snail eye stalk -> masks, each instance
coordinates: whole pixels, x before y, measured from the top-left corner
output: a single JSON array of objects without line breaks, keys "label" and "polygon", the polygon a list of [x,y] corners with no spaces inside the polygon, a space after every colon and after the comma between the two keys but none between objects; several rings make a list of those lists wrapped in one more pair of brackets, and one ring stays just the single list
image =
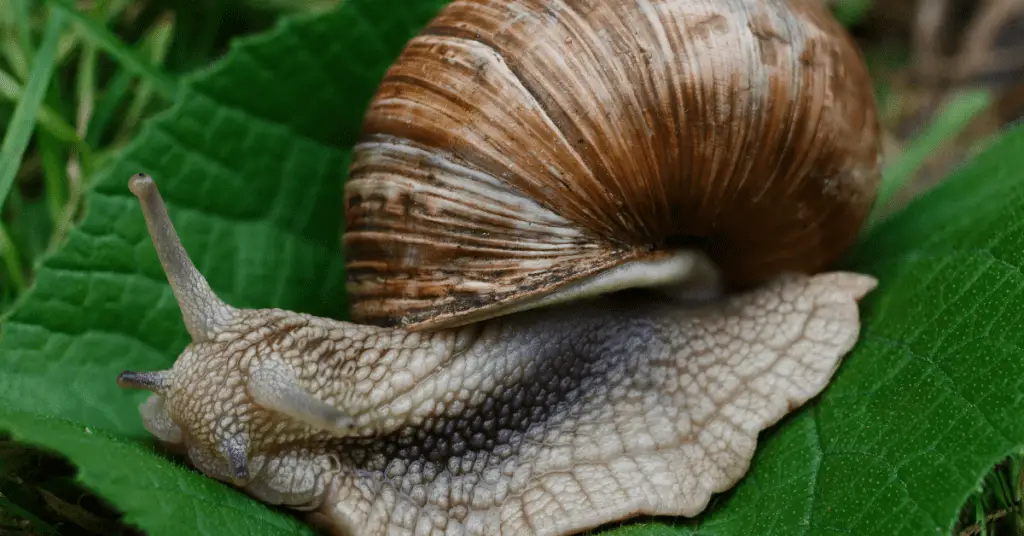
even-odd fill
[{"label": "snail eye stalk", "polygon": [[165,394],[170,385],[170,371],[141,372],[125,371],[118,376],[117,381],[118,386],[122,388],[137,389],[146,390],[160,395]]},{"label": "snail eye stalk", "polygon": [[130,179],[129,188],[139,200],[150,236],[166,275],[177,300],[187,329],[194,342],[209,341],[230,322],[234,314],[234,309],[220,300],[212,290],[207,281],[191,261],[169,217],[166,206],[152,177],[144,174],[136,174]]}]

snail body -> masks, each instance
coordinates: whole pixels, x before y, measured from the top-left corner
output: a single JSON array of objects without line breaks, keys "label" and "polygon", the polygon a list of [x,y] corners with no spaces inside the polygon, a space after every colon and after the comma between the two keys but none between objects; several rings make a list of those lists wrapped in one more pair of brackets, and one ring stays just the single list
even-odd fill
[{"label": "snail body", "polygon": [[[345,194],[348,279],[354,323],[274,309],[240,310],[221,301],[191,262],[178,238],[153,180],[140,174],[130,181],[193,341],[167,372],[122,372],[118,384],[154,392],[140,408],[145,426],[160,440],[182,448],[197,468],[266,502],[307,512],[311,521],[337,534],[571,534],[639,514],[696,516],[714,493],[730,488],[746,473],[759,432],[821,391],[859,335],[858,300],[876,285],[868,275],[824,271],[851,244],[873,201],[879,177],[878,125],[866,70],[851,41],[816,0],[581,0],[570,2],[455,0],[411,43],[388,72],[367,112],[363,137],[354,151]],[[658,292],[614,293],[632,287],[655,287]]]}]

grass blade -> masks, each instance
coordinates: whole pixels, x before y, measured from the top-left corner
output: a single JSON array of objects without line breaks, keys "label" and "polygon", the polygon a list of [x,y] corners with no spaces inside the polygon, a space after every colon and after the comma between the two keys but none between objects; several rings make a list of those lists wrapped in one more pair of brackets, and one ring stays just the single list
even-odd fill
[{"label": "grass blade", "polygon": [[959,135],[977,115],[989,107],[993,98],[989,91],[983,90],[976,90],[959,95],[945,105],[925,131],[915,137],[902,153],[884,172],[875,207],[869,226],[877,222],[884,212],[890,199],[915,176],[928,159],[937,153],[945,143]]},{"label": "grass blade", "polygon": [[13,4],[15,23],[19,43],[27,57],[31,57],[33,52],[32,31],[30,15],[31,5],[30,7],[31,0],[15,0]]},{"label": "grass blade", "polygon": [[96,101],[92,117],[88,125],[85,141],[89,146],[99,147],[106,142],[106,136],[108,129],[114,121],[119,108],[131,95],[133,75],[129,70],[123,67],[118,67]]},{"label": "grass blade", "polygon": [[[167,52],[175,34],[174,29],[174,19],[170,16],[157,21],[142,39],[142,50],[148,52],[149,59],[157,64],[162,64],[166,58]],[[145,113],[147,107],[152,100],[153,92],[153,86],[149,81],[143,80],[136,89],[117,138],[124,140],[129,139],[136,130]]]},{"label": "grass blade", "polygon": [[0,222],[0,254],[3,258],[3,262],[9,279],[5,282],[10,283],[18,295],[27,288],[27,278],[22,267],[20,256],[17,248],[3,224]]},{"label": "grass blade", "polygon": [[61,12],[74,21],[80,28],[85,37],[112,56],[126,68],[134,72],[151,84],[154,89],[170,100],[174,100],[179,88],[178,80],[140,56],[98,21],[75,8],[73,4],[67,0],[48,0],[48,4],[53,10]]},{"label": "grass blade", "polygon": [[832,3],[833,11],[836,18],[845,26],[853,26],[862,22],[873,5],[873,0],[841,0]]},{"label": "grass blade", "polygon": [[62,30],[66,21],[64,14],[57,11],[50,11],[40,46],[33,60],[22,98],[17,104],[0,148],[0,207],[3,205],[12,186],[24,154],[36,125],[36,118],[46,94],[55,66],[55,57]]},{"label": "grass blade", "polygon": [[[89,150],[83,140],[79,138],[73,126],[66,121],[53,109],[43,104],[39,107],[36,117],[39,127],[49,133],[62,142],[68,143],[81,150]],[[16,103],[24,99],[24,90],[12,75],[0,69],[0,99],[5,99]]]}]

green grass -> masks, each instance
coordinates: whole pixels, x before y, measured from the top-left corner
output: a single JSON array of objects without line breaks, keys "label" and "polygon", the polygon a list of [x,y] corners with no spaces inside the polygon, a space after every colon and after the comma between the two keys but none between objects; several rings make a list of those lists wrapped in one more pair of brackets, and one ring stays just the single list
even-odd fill
[{"label": "green grass", "polygon": [[[54,71],[58,45],[65,22],[64,14],[57,12],[50,12],[47,19],[40,46],[34,55],[25,87],[10,117],[0,149],[0,206],[5,206],[7,197],[14,183],[19,167],[36,127],[36,117],[40,110]],[[4,242],[5,264],[11,271],[11,280],[18,290],[24,290],[26,277],[20,266],[20,258],[5,229],[3,235]]]},{"label": "green grass", "polygon": [[[224,0],[198,3],[193,0],[100,0],[76,3],[69,0],[0,0],[0,208],[0,313],[8,309],[32,283],[39,259],[60,244],[82,211],[82,198],[92,179],[136,135],[147,118],[171,105],[187,74],[216,60],[233,38],[267,29],[281,14],[326,8],[332,0]],[[0,436],[0,534],[116,534],[129,532],[116,522],[119,514],[74,484],[74,469],[56,457],[12,443]],[[955,101],[887,167],[880,206],[915,175],[929,155],[958,134],[969,119],[989,104],[988,94],[970,93]],[[1015,454],[994,469],[966,504],[961,516],[961,531],[979,525],[980,534],[997,534],[986,520],[999,516],[991,526],[1020,526],[1017,512],[1021,494],[1021,457]],[[852,24],[862,21],[872,0],[841,0],[835,8],[840,20]]]},{"label": "green grass", "polygon": [[[291,1],[277,5],[231,0],[199,3],[188,0],[97,0],[93,2],[73,2],[69,0],[0,0],[0,287],[0,315],[10,308],[33,282],[35,267],[41,258],[59,245],[83,211],[82,201],[92,179],[135,136],[146,119],[171,105],[185,75],[216,60],[234,37],[268,29],[280,13],[323,8],[324,2]],[[121,515],[74,482],[74,468],[58,456],[12,443],[0,433],[0,535],[111,534],[131,533],[117,521]]]},{"label": "green grass", "polygon": [[82,211],[82,200],[91,180],[135,135],[145,119],[170,105],[179,90],[182,77],[215,61],[234,37],[266,30],[283,12],[322,9],[326,2],[305,0],[276,4],[250,0],[221,0],[198,3],[187,0],[97,0],[89,3],[66,0],[5,0],[0,3],[0,167],[0,313],[8,309],[31,284],[38,259],[59,245]]},{"label": "green grass", "polygon": [[958,136],[974,118],[992,105],[992,94],[987,90],[966,91],[950,100],[926,127],[904,148],[903,152],[886,166],[874,213],[870,222],[871,226],[879,220],[879,216],[893,196],[908,184],[918,173],[932,155],[942,149],[943,145]]}]

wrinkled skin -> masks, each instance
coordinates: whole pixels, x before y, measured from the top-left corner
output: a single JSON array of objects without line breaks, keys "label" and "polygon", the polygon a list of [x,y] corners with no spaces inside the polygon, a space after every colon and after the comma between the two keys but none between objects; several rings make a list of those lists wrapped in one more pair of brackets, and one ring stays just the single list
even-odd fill
[{"label": "wrinkled skin", "polygon": [[[185,446],[192,462],[207,475],[240,486],[262,501],[312,511],[312,520],[336,533],[358,535],[397,534],[564,535],[639,514],[695,515],[705,508],[711,494],[730,488],[746,473],[759,432],[824,389],[842,357],[856,342],[859,328],[857,300],[875,285],[872,278],[848,273],[832,273],[809,277],[784,277],[755,291],[691,309],[645,297],[606,297],[562,307],[530,311],[462,328],[426,333],[349,324],[284,311],[226,309],[212,338],[188,346],[166,377],[166,386],[142,407],[146,425],[158,438]],[[334,410],[327,418],[304,415],[287,404],[284,412],[260,405],[280,406],[288,389],[297,389]],[[248,475],[238,479],[238,456]]]}]

